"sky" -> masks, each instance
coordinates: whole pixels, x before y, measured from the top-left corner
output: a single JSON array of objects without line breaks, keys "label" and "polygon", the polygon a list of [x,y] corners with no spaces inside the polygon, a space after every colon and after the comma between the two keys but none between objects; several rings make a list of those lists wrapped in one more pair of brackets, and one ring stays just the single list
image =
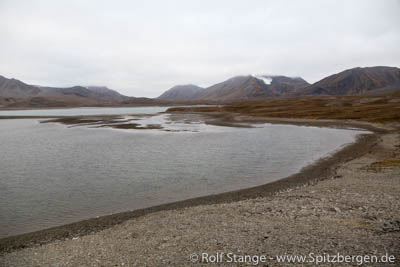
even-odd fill
[{"label": "sky", "polygon": [[299,76],[311,83],[348,68],[383,65],[400,67],[400,0],[304,0],[300,1],[246,0],[130,0],[103,1],[99,0],[0,0],[0,75],[21,80],[29,84],[60,87],[79,85],[105,85],[129,96],[146,97],[155,97],[171,87],[180,84],[194,84],[206,87],[237,75],[264,74]]}]

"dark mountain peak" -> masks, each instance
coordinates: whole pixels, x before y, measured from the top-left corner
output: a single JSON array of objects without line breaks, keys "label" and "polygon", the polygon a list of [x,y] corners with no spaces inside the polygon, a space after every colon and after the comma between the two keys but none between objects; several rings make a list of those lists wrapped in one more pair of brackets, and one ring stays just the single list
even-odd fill
[{"label": "dark mountain peak", "polygon": [[74,95],[80,97],[89,98],[100,101],[111,102],[118,102],[123,101],[128,99],[129,97],[122,95],[116,91],[108,88],[104,86],[72,86],[74,87],[63,88],[45,87],[43,88],[46,92],[48,94]]},{"label": "dark mountain peak", "polygon": [[258,79],[251,75],[247,75],[245,76],[236,76],[229,79],[223,82],[214,85],[207,88],[199,97],[201,100],[220,101],[233,101],[245,99],[250,99],[256,97],[264,97],[273,96],[273,93],[268,91],[266,84],[262,80]]},{"label": "dark mountain peak", "polygon": [[96,93],[97,97],[99,98],[112,100],[117,101],[124,101],[128,99],[129,97],[126,96],[121,94],[115,90],[109,88],[105,86],[88,86],[87,89],[95,93]]},{"label": "dark mountain peak", "polygon": [[205,89],[203,88],[192,84],[188,84],[186,85],[178,85],[171,88],[159,96],[158,99],[162,100],[173,101],[183,101],[192,100],[196,98],[198,94],[199,94]]},{"label": "dark mountain peak", "polygon": [[334,74],[323,79],[306,88],[300,93],[304,95],[354,95],[391,92],[391,91],[400,89],[400,69],[396,67],[377,66],[373,67],[358,67],[346,70],[336,74]]},{"label": "dark mountain peak", "polygon": [[177,85],[169,89],[172,90],[177,90],[181,89],[192,90],[203,89],[203,88],[193,84],[186,84],[182,85]]},{"label": "dark mountain peak", "polygon": [[300,77],[289,77],[281,75],[253,75],[254,77],[263,81],[275,95],[279,95],[291,93],[295,92],[304,88],[310,84],[302,78]]},{"label": "dark mountain peak", "polygon": [[41,91],[41,89],[36,86],[34,86],[26,84],[19,80],[13,78],[9,79],[3,76],[0,76],[0,96],[4,97],[19,98],[32,97],[38,95]]},{"label": "dark mountain peak", "polygon": [[239,76],[235,76],[228,79],[227,80],[209,87],[210,88],[214,86],[221,85],[225,86],[230,85],[235,85],[250,83],[259,83],[261,79],[258,78],[252,75],[243,75]]}]

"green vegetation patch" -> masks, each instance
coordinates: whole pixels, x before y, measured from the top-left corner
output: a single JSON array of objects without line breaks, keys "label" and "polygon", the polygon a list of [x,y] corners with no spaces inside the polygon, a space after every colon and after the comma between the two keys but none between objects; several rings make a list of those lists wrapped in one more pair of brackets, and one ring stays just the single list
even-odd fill
[{"label": "green vegetation patch", "polygon": [[380,167],[389,166],[400,165],[400,160],[396,160],[390,159],[392,160],[386,160],[372,163],[371,166],[372,167]]}]

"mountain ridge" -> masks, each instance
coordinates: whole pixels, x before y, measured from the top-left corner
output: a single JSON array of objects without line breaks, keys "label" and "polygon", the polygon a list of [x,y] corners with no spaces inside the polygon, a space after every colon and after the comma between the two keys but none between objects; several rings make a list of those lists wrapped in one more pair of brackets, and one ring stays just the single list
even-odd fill
[{"label": "mountain ridge", "polygon": [[253,100],[278,97],[292,97],[322,95],[333,96],[357,95],[370,94],[382,94],[389,93],[400,90],[400,69],[396,67],[380,66],[372,67],[358,67],[346,70],[326,77],[312,84],[310,84],[301,77],[289,77],[281,75],[252,75],[236,76],[208,87],[186,100],[197,102],[225,102]]},{"label": "mountain ridge", "polygon": [[193,84],[179,85],[172,87],[156,98],[138,98],[125,96],[116,91],[105,86],[76,86],[64,88],[30,85],[13,78],[9,79],[0,75],[0,107],[34,107],[75,106],[118,105],[129,105],[142,104],[146,105],[157,104],[192,103],[221,103],[258,100],[282,97],[297,97],[325,95],[330,96],[337,96],[375,94],[383,94],[395,92],[400,92],[400,68],[384,66],[375,66],[373,67],[359,67],[348,69],[338,73],[330,75],[314,83],[310,84],[301,77],[289,77],[281,75],[246,75],[233,77],[205,88]]},{"label": "mountain ridge", "polygon": [[348,69],[338,73],[328,76],[305,88],[297,94],[299,95],[357,95],[371,93],[377,89],[376,93],[382,93],[394,91],[400,88],[400,69],[396,67],[380,66],[376,66],[372,67],[359,67]]},{"label": "mountain ridge", "polygon": [[[279,75],[244,75],[242,76],[236,76],[219,83],[210,86],[201,90],[197,90],[196,93],[188,94],[191,96],[185,98],[185,100],[194,101],[224,101],[251,100],[261,98],[275,97],[292,92],[294,92],[310,84],[300,77],[290,77]],[[171,89],[178,88],[181,95],[184,94],[185,86],[175,86],[163,93],[161,96],[171,91]],[[169,101],[173,100],[177,101],[182,99],[175,98],[171,95],[170,95]]]},{"label": "mountain ridge", "polygon": [[184,85],[177,85],[169,89],[160,95],[157,99],[169,101],[185,101],[194,99],[199,94],[204,90],[204,88],[191,84],[188,84]]},{"label": "mountain ridge", "polygon": [[10,79],[0,75],[0,106],[7,107],[53,107],[82,106],[105,105],[132,104],[150,104],[157,101],[147,98],[138,98],[125,96],[116,91],[105,86],[75,86],[62,88],[60,87],[50,87],[46,86],[30,85],[13,78]]}]

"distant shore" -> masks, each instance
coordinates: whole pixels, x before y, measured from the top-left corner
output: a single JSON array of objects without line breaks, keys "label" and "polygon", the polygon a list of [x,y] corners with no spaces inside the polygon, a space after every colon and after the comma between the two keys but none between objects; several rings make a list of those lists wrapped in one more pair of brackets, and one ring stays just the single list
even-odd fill
[{"label": "distant shore", "polygon": [[[358,157],[368,152],[374,146],[381,135],[390,130],[368,123],[336,121],[322,121],[291,119],[253,118],[246,116],[242,116],[235,115],[235,121],[250,123],[251,122],[262,122],[327,127],[336,127],[345,128],[354,127],[374,132],[372,133],[359,136],[355,142],[347,146],[333,155],[319,160],[313,164],[304,168],[299,172],[290,176],[268,184],[236,191],[224,193],[180,201],[137,210],[114,214],[86,220],[70,224],[25,234],[0,239],[0,253],[4,253],[40,244],[44,244],[58,240],[62,240],[91,234],[112,227],[125,221],[156,212],[166,210],[172,210],[204,205],[235,202],[247,199],[251,199],[270,196],[277,192],[291,188],[295,188],[306,184],[313,183],[327,178],[331,176],[338,165]],[[206,122],[212,124],[231,123],[233,122],[226,117],[230,114],[217,114],[210,116],[209,114]]]}]

